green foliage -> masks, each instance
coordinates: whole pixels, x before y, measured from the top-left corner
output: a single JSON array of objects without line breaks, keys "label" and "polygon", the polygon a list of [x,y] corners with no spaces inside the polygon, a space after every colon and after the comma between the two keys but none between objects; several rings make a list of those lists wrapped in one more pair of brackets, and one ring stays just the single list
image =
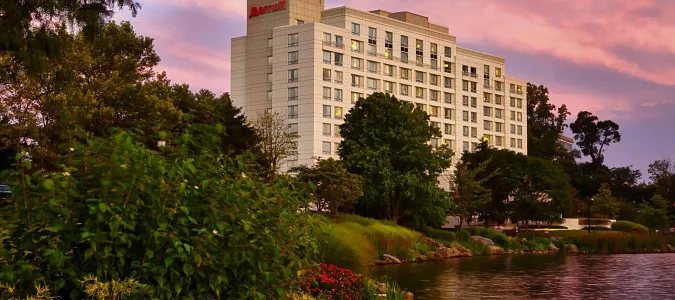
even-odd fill
[{"label": "green foliage", "polygon": [[303,166],[296,169],[297,175],[297,180],[304,183],[310,183],[313,187],[314,203],[317,210],[321,212],[328,211],[331,216],[335,216],[339,212],[343,212],[351,210],[356,199],[363,195],[360,177],[357,175],[349,173],[342,165],[340,161],[330,158],[326,160],[318,159],[314,166],[311,167]]},{"label": "green foliage", "polygon": [[363,232],[356,230],[347,223],[340,223],[336,224],[321,224],[315,233],[317,242],[318,254],[316,261],[337,266],[341,268],[349,269],[361,274],[367,274],[369,266],[373,264],[373,259],[377,255],[375,249]]},{"label": "green foliage", "polygon": [[430,227],[426,227],[424,230],[424,234],[425,234],[429,237],[435,240],[442,240],[446,242],[452,242],[456,240],[457,240],[456,234],[450,231],[444,230],[435,229]]},{"label": "green foliage", "polygon": [[416,231],[397,225],[390,221],[382,221],[351,215],[343,215],[338,218],[337,222],[339,226],[353,232],[358,232],[368,237],[369,241],[376,250],[376,258],[380,258],[384,254],[389,254],[401,258],[407,258],[410,250],[416,242],[421,242],[423,235]]},{"label": "green foliage", "polygon": [[456,233],[457,239],[460,241],[466,241],[470,240],[471,234],[469,231],[465,230],[461,230]]},{"label": "green foliage", "polygon": [[276,175],[283,162],[292,158],[297,157],[297,140],[299,137],[298,133],[289,128],[287,122],[287,118],[277,112],[269,113],[265,112],[257,115],[253,123],[258,140],[258,146],[259,152],[258,160],[261,165],[264,177],[268,180],[272,180]]},{"label": "green foliage", "polygon": [[304,204],[295,193],[280,182],[265,184],[245,176],[245,158],[227,159],[220,154],[218,135],[209,134],[209,130],[222,130],[222,127],[196,127],[200,130],[176,137],[176,145],[159,153],[147,149],[129,134],[123,132],[104,139],[99,137],[84,144],[72,144],[72,153],[60,161],[61,172],[38,171],[31,168],[31,160],[19,161],[19,167],[5,176],[16,191],[8,206],[0,210],[0,215],[10,238],[0,238],[0,280],[16,286],[17,296],[23,297],[31,293],[34,281],[44,281],[55,294],[64,297],[85,297],[80,291],[80,280],[89,273],[102,282],[134,278],[148,287],[151,298],[274,298],[283,296],[296,287],[297,272],[304,268],[314,253],[315,244],[309,234],[316,219],[300,210]]},{"label": "green foliage", "polygon": [[469,239],[465,241],[461,240],[457,242],[459,244],[465,248],[471,250],[474,256],[483,256],[491,254],[490,253],[490,247],[480,242],[472,240],[473,239]]},{"label": "green foliage", "polygon": [[580,250],[585,251],[613,253],[623,253],[661,250],[664,245],[673,241],[674,239],[655,235],[649,235],[616,231],[591,231],[590,235],[587,231],[572,230],[568,231],[559,231],[553,232],[550,234],[562,239],[566,243],[571,243],[578,246]]},{"label": "green foliage", "polygon": [[599,191],[593,198],[592,210],[597,214],[599,214],[609,218],[614,218],[619,211],[620,204],[612,194],[608,184],[605,183],[601,186]]},{"label": "green foliage", "polygon": [[563,132],[566,126],[567,117],[571,114],[567,109],[565,103],[558,108],[553,104],[550,103],[548,90],[545,86],[532,84],[528,82],[527,87],[527,120],[528,156],[534,156],[549,160],[552,160],[570,157],[570,153],[558,142],[559,137]]},{"label": "green foliage", "polygon": [[415,109],[413,105],[399,100],[389,94],[375,93],[365,99],[360,99],[345,117],[345,121],[340,127],[340,133],[343,139],[339,149],[339,153],[349,172],[361,175],[364,182],[364,195],[357,203],[360,213],[370,216],[391,219],[398,223],[399,218],[412,220],[416,223],[438,224],[443,222],[450,208],[450,200],[446,193],[437,186],[437,180],[440,173],[450,167],[451,150],[444,146],[435,149],[427,142],[433,138],[438,138],[442,135],[439,129],[429,124],[429,116],[423,110]]},{"label": "green foliage", "polygon": [[651,228],[658,229],[668,228],[669,224],[668,211],[668,204],[665,199],[658,194],[655,194],[648,202],[644,202],[640,205],[640,209],[642,213],[642,223]]},{"label": "green foliage", "polygon": [[148,288],[134,279],[130,278],[122,280],[113,280],[110,282],[102,282],[92,275],[86,275],[81,282],[83,291],[90,297],[94,299],[122,299],[135,294],[139,294],[145,291]]},{"label": "green foliage", "polygon": [[482,186],[494,176],[497,175],[497,171],[482,177],[481,179],[477,179],[480,173],[484,173],[491,161],[491,157],[470,170],[468,167],[469,163],[465,161],[459,161],[456,166],[453,181],[455,194],[453,195],[454,205],[451,212],[460,217],[460,228],[462,228],[464,219],[468,221],[475,215],[481,213],[490,201],[492,197],[490,190]]},{"label": "green foliage", "polygon": [[533,251],[544,251],[549,249],[550,242],[548,239],[544,238],[535,237],[535,238],[527,240],[524,245],[528,250]]},{"label": "green foliage", "polygon": [[613,143],[620,142],[621,138],[619,131],[619,125],[610,120],[599,121],[598,117],[587,111],[580,111],[577,116],[576,120],[570,124],[570,128],[574,134],[575,139],[584,156],[590,156],[592,164],[600,166],[604,161],[604,155],[605,147]]},{"label": "green foliage", "polygon": [[613,230],[626,232],[645,233],[649,233],[649,229],[646,227],[640,224],[632,222],[619,220],[611,224],[611,229]]}]

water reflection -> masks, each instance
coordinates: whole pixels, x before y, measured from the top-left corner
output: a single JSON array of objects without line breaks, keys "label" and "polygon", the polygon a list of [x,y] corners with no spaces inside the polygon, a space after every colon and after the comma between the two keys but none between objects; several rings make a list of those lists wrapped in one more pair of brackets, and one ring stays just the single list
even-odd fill
[{"label": "water reflection", "polygon": [[675,299],[675,254],[628,254],[626,255],[581,255],[577,256],[547,255],[530,255],[460,258],[438,263],[406,264],[395,266],[382,266],[374,269],[374,276],[386,275],[397,281],[402,287],[411,291],[416,295],[415,299],[642,299]]}]

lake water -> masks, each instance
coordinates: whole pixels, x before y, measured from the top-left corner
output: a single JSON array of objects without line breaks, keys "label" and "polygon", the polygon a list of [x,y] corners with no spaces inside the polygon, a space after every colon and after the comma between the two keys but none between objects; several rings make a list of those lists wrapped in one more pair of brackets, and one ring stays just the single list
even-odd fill
[{"label": "lake water", "polygon": [[374,269],[374,277],[385,275],[398,282],[401,287],[414,293],[416,299],[639,299],[643,300],[656,299],[675,299],[675,254],[664,254],[579,255],[522,255],[457,258],[441,262],[381,266]]}]

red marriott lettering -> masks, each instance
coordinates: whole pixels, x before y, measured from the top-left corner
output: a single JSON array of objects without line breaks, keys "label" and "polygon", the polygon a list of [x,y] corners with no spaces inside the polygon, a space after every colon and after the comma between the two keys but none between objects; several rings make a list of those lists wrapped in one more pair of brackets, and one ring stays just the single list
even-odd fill
[{"label": "red marriott lettering", "polygon": [[287,4],[286,0],[280,0],[278,3],[270,5],[254,7],[251,7],[251,11],[248,17],[249,18],[257,17],[258,16],[264,14],[281,10],[285,10]]}]

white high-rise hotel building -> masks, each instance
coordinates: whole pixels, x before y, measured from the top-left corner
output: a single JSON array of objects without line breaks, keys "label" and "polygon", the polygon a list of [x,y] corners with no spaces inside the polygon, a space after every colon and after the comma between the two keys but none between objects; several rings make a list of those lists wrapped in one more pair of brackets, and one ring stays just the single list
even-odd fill
[{"label": "white high-rise hotel building", "polygon": [[408,12],[361,11],[346,7],[324,9],[324,0],[248,0],[247,35],[232,39],[231,96],[235,105],[240,106],[250,119],[269,110],[276,111],[288,118],[288,126],[298,131],[300,137],[297,144],[298,158],[287,162],[287,167],[313,163],[313,157],[337,157],[337,146],[341,140],[338,127],[355,101],[376,91],[391,93],[399,99],[411,102],[427,111],[431,116],[431,122],[442,130],[443,137],[431,141],[432,145],[448,143],[457,154],[472,149],[482,137],[495,147],[527,153],[527,137],[525,81],[506,76],[504,59],[499,57],[458,46],[447,27],[430,23],[427,17]]}]

